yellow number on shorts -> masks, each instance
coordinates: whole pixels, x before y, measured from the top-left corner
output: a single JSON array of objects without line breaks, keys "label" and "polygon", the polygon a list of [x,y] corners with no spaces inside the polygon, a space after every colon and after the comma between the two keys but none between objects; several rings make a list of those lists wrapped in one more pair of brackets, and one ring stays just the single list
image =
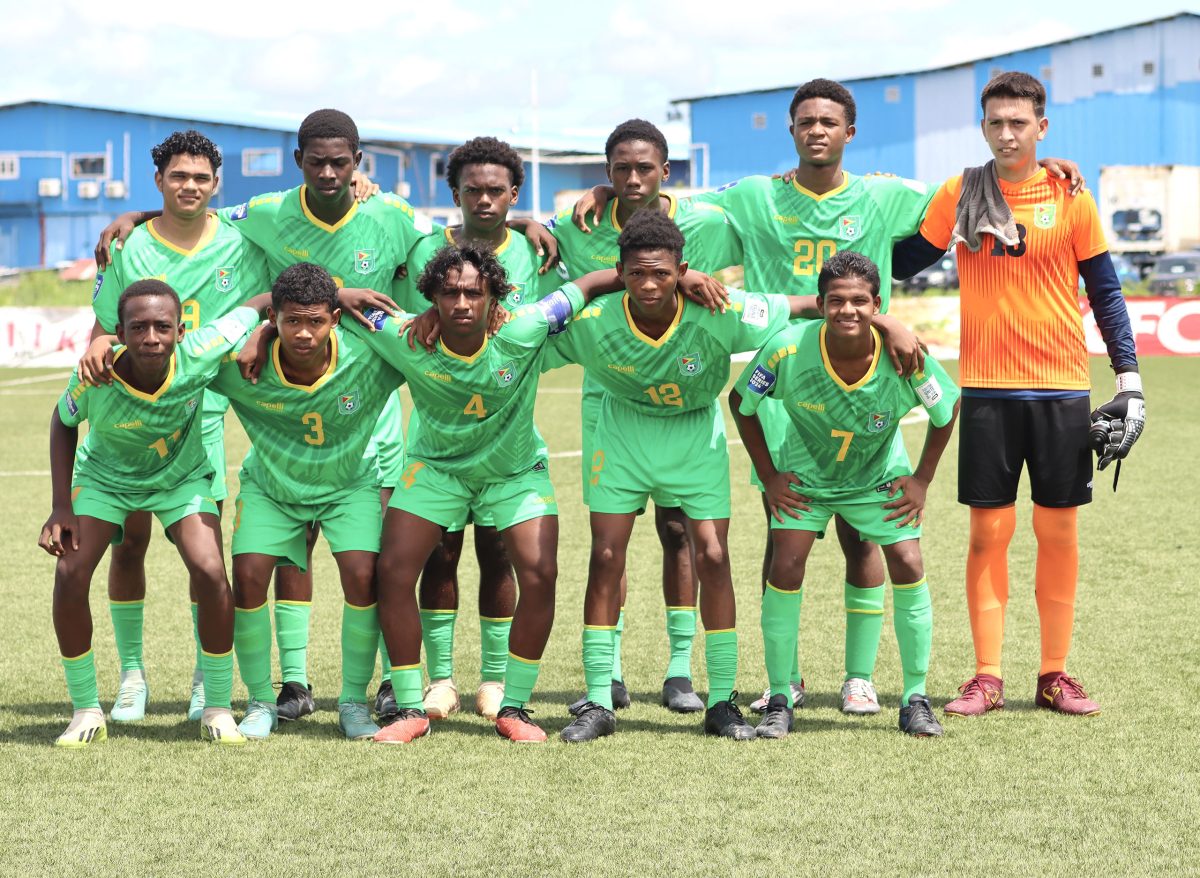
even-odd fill
[{"label": "yellow number on shorts", "polygon": [[485,418],[487,414],[480,394],[473,394],[463,411],[464,414],[473,415],[480,419]]},{"label": "yellow number on shorts", "polygon": [[644,393],[648,394],[655,405],[670,405],[682,407],[681,391],[679,385],[674,383],[667,383],[654,387],[649,387],[644,390]]},{"label": "yellow number on shorts", "polygon": [[201,311],[199,303],[193,299],[189,299],[181,302],[181,321],[185,326],[188,331],[193,331],[199,328],[201,324]]},{"label": "yellow number on shorts", "polygon": [[406,489],[411,488],[415,480],[416,474],[426,465],[422,462],[418,461],[411,464],[406,467],[402,474],[401,479]]},{"label": "yellow number on shorts", "polygon": [[305,434],[303,438],[306,443],[310,445],[317,446],[323,445],[325,440],[322,416],[316,412],[309,412],[302,416],[301,421],[309,427],[309,433]]},{"label": "yellow number on shorts", "polygon": [[594,454],[592,459],[591,470],[592,475],[588,483],[593,486],[597,485],[605,463],[605,453],[601,450],[597,450]]},{"label": "yellow number on shorts", "polygon": [[838,463],[845,460],[849,447],[854,436],[854,432],[841,430],[831,430],[831,437],[841,439],[842,443],[836,459]]},{"label": "yellow number on shorts", "polygon": [[169,436],[157,439],[147,447],[156,451],[160,456],[160,458],[165,458],[169,454],[168,440],[172,442],[177,442],[181,435],[181,431],[177,430]]},{"label": "yellow number on shorts", "polygon": [[837,253],[837,246],[834,241],[826,239],[815,241],[800,239],[795,242],[794,249],[796,255],[793,266],[795,275],[810,276],[819,274],[825,260]]}]

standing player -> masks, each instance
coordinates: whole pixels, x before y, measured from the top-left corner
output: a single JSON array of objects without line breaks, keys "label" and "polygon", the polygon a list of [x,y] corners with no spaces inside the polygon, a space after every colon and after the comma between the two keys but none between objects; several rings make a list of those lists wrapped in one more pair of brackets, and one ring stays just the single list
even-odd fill
[{"label": "standing player", "polygon": [[[182,323],[189,332],[226,314],[250,295],[260,293],[270,287],[262,252],[206,211],[217,184],[222,157],[213,142],[195,130],[173,133],[150,152],[156,168],[155,183],[163,197],[162,214],[135,230],[104,272],[98,275],[92,304],[96,315],[92,338],[117,332],[117,305],[122,292],[134,281],[156,277],[182,293]],[[146,587],[145,558],[152,523],[150,512],[132,511],[123,524],[124,539],[113,547],[108,583],[110,610],[121,669],[120,685],[110,717],[118,723],[142,720],[149,694],[142,647]],[[200,427],[202,443],[214,473],[211,492],[219,512],[227,494],[223,427],[228,401],[210,390],[204,393]],[[189,720],[198,720],[205,704],[196,594],[190,595],[196,655],[188,713]],[[85,357],[80,365],[81,378],[111,381],[104,364],[112,359],[112,347],[105,343],[98,347],[99,357]]]},{"label": "standing player", "polygon": [[558,357],[582,365],[603,389],[596,427],[589,499],[592,545],[584,610],[583,661],[587,687],[586,702],[560,736],[567,742],[587,741],[615,732],[610,674],[620,609],[620,581],[633,524],[649,498],[668,497],[679,501],[695,549],[709,686],[704,732],[741,740],[752,738],[755,732],[742,717],[733,697],[738,658],[734,594],[728,555],[729,465],[723,417],[717,399],[729,375],[730,354],[759,347],[799,312],[800,300],[731,291],[731,308],[716,314],[686,301],[676,286],[688,267],[682,260],[685,237],[665,213],[645,210],[633,215],[620,234],[618,270],[627,292],[585,308],[555,342]]},{"label": "standing player", "polygon": [[[114,356],[112,383],[90,386],[74,374],[51,419],[50,434],[53,510],[42,530],[38,545],[57,557],[54,596],[54,623],[75,715],[55,744],[75,749],[106,738],[91,647],[92,623],[88,597],[93,571],[110,543],[120,544],[124,522],[134,511],[157,515],[184,561],[197,605],[205,706],[200,715],[201,736],[220,744],[244,744],[230,713],[233,666],[232,643],[233,613],[223,556],[219,513],[212,495],[213,470],[200,436],[204,390],[228,352],[258,322],[257,310],[241,309],[180,339],[185,331],[178,295],[159,280],[140,280],[130,285],[118,298],[115,318],[117,338],[124,346]],[[77,456],[78,427],[86,419],[91,427]]]},{"label": "standing player", "polygon": [[[815,540],[824,535],[830,518],[839,513],[865,538],[882,547],[893,584],[894,619],[904,679],[899,729],[915,736],[941,735],[942,730],[933,714],[925,688],[932,634],[932,607],[919,544],[927,490],[953,429],[960,392],[940,366],[927,356],[923,371],[907,380],[880,366],[882,341],[870,322],[881,306],[879,270],[865,256],[846,250],[825,261],[818,278],[818,298],[825,321],[792,325],[773,337],[744,371],[729,399],[738,430],[765,490],[776,549],[762,601],[761,620],[770,690],[765,716],[757,728],[758,737],[782,738],[794,727],[790,673],[796,649],[805,566]],[[777,469],[756,411],[766,398],[778,399],[790,421],[782,446],[782,469]],[[924,450],[915,474],[911,468],[899,428],[901,419],[916,405],[923,405],[930,417]]]},{"label": "standing player", "polygon": [[[740,262],[740,250],[721,209],[678,199],[660,191],[670,172],[666,139],[655,125],[635,118],[617,126],[606,141],[606,171],[615,191],[615,200],[593,229],[575,227],[566,210],[551,223],[562,261],[570,276],[577,277],[600,266],[613,266],[619,259],[618,237],[631,218],[641,210],[660,212],[675,221],[684,234],[686,259],[694,270],[710,273]],[[696,579],[693,567],[693,552],[685,517],[677,499],[663,493],[655,493],[655,524],[663,550],[663,586],[670,654],[662,690],[662,704],[677,712],[697,712],[705,707],[691,687],[691,651],[696,629]],[[593,441],[603,389],[596,375],[585,374],[582,403],[582,460],[583,496],[586,504],[597,473]],[[630,704],[621,666],[620,641],[624,626],[624,605],[627,588],[625,572],[621,571],[621,598],[613,651],[611,699],[617,709]],[[571,707],[575,713],[588,699],[582,698]]]},{"label": "standing player", "polygon": [[[394,283],[392,296],[404,311],[422,313],[429,305],[415,283],[427,264],[444,245],[472,243],[490,250],[504,269],[509,288],[500,302],[510,313],[535,302],[557,289],[564,279],[562,271],[539,274],[541,260],[528,240],[512,232],[506,225],[509,210],[516,203],[524,177],[523,160],[510,145],[491,137],[476,137],[450,152],[445,172],[456,205],[462,209],[463,224],[423,238],[409,253],[405,276]],[[459,708],[459,696],[453,678],[453,644],[459,597],[457,571],[466,521],[451,523],[438,546],[431,553],[419,580],[419,607],[429,681],[424,693],[424,709],[431,718],[442,719]],[[494,720],[501,704],[508,651],[508,637],[516,600],[516,581],[500,534],[487,516],[473,514],[476,555],[480,570],[479,599],[481,658],[481,680],[476,697],[477,713]],[[408,424],[409,442],[414,439],[420,418],[414,415]]]},{"label": "standing player", "polygon": [[[959,716],[978,715],[1004,706],[1001,656],[1008,589],[1007,550],[1016,526],[1014,505],[1022,466],[1028,466],[1033,502],[1033,528],[1038,545],[1035,590],[1041,630],[1041,665],[1035,693],[1035,705],[1067,714],[1094,715],[1101,709],[1064,669],[1071,642],[1078,573],[1077,508],[1092,499],[1092,465],[1089,444],[1089,362],[1078,304],[1078,280],[1082,277],[1116,377],[1117,395],[1095,414],[1124,428],[1110,454],[1126,457],[1145,423],[1142,388],[1127,311],[1091,194],[1069,197],[1065,185],[1038,167],[1037,144],[1047,132],[1045,87],[1029,74],[1008,71],[993,78],[981,92],[982,132],[995,159],[948,181],[937,191],[919,232],[897,250],[897,272],[909,276],[956,243],[961,289],[961,383],[964,389],[959,461],[959,502],[971,507],[966,586],[977,670],[944,711]],[[969,224],[990,188],[1011,211],[1007,240]],[[974,204],[963,191],[979,192]],[[966,190],[965,177],[979,185]]]}]

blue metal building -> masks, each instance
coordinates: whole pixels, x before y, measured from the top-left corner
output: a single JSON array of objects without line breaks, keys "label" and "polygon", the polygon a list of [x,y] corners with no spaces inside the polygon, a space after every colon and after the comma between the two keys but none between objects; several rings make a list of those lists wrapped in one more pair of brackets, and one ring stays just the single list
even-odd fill
[{"label": "blue metal building", "polygon": [[[195,127],[215,142],[224,156],[214,207],[238,204],[257,194],[295,187],[302,179],[292,157],[300,118],[281,123],[277,117],[217,121],[53,102],[30,101],[0,107],[0,267],[49,266],[90,255],[99,232],[118,214],[131,209],[154,209],[162,203],[154,184],[150,150],[173,131]],[[418,209],[443,222],[458,217],[443,170],[450,149],[474,135],[413,131],[379,123],[360,125],[364,171],[386,190],[400,193]],[[556,138],[544,140],[540,148],[540,214],[548,217],[555,209],[555,192],[586,188],[604,179],[603,144]],[[526,180],[516,209],[521,214],[533,213],[533,190],[529,143],[513,142],[526,159]]]},{"label": "blue metal building", "polygon": [[[1200,14],[1182,14],[954,66],[923,71],[843,81],[856,98],[857,134],[845,153],[844,166],[853,173],[885,171],[934,183],[991,157],[980,131],[979,93],[993,74],[1016,69],[1037,76],[1047,86],[1050,127],[1040,153],[1076,160],[1093,187],[1103,165],[1200,164]],[[718,185],[751,174],[778,173],[794,166],[795,154],[788,128],[788,106],[797,84],[786,87],[679,100],[674,103],[690,111],[694,185]],[[824,74],[806,70],[802,81]]]}]

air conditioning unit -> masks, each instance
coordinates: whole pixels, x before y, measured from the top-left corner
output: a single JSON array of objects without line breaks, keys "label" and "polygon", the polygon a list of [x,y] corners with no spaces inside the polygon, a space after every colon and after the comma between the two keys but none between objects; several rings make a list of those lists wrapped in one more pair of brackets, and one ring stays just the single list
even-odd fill
[{"label": "air conditioning unit", "polygon": [[38,180],[38,193],[39,197],[48,198],[56,198],[61,197],[63,188],[61,178],[42,178]]},{"label": "air conditioning unit", "polygon": [[80,199],[98,199],[100,192],[100,184],[98,181],[86,180],[78,183],[77,190],[77,194]]},{"label": "air conditioning unit", "polygon": [[121,180],[110,180],[105,182],[104,187],[104,194],[106,198],[115,199],[123,199],[128,197],[128,192],[125,183]]},{"label": "air conditioning unit", "polygon": [[411,189],[411,184],[406,181],[398,181],[395,187],[395,193],[401,197],[407,199],[410,197]]}]

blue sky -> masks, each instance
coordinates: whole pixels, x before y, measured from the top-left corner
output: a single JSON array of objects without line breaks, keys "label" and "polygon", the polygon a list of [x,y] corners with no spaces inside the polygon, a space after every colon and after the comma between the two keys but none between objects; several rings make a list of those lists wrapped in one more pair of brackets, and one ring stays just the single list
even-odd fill
[{"label": "blue sky", "polygon": [[530,75],[537,70],[543,132],[603,138],[616,122],[638,115],[662,124],[673,98],[792,84],[817,76],[848,78],[940,66],[1196,9],[1180,0],[1143,0],[1136,5],[1074,1],[992,3],[909,0],[901,11],[894,2],[876,0],[818,5],[789,0],[741,0],[735,3],[583,3],[507,0],[503,4],[448,0],[432,3],[323,4],[308,13],[311,4],[215,0],[193,5],[127,0],[119,4],[0,0],[0,52],[8,72],[0,80],[0,103],[35,98],[174,112],[204,118],[269,113],[291,124],[313,108],[336,105],[361,121],[376,120],[413,128],[497,134],[530,131]]}]

